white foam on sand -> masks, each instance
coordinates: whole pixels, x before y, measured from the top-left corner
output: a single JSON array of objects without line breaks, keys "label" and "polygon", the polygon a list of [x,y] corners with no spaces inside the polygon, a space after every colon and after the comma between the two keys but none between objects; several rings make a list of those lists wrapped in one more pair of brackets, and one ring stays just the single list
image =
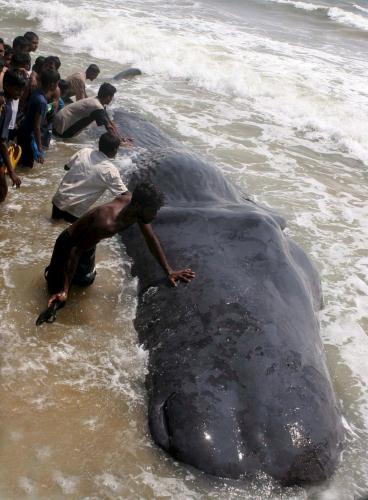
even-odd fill
[{"label": "white foam on sand", "polygon": [[36,491],[36,489],[32,479],[29,478],[24,476],[20,476],[22,477],[19,477],[18,482],[19,487],[26,493],[29,495],[34,495]]},{"label": "white foam on sand", "polygon": [[65,495],[70,495],[75,494],[77,490],[78,484],[80,480],[77,476],[66,475],[59,471],[55,471],[53,475],[53,479],[57,485],[61,488],[62,493]]}]

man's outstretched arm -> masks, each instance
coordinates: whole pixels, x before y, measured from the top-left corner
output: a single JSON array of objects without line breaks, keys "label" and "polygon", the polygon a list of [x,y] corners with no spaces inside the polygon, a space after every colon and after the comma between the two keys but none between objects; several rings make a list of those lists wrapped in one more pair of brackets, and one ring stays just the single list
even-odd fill
[{"label": "man's outstretched arm", "polygon": [[121,142],[121,146],[130,147],[133,145],[132,139],[122,135],[121,134],[118,129],[116,125],[112,120],[108,118],[108,119],[105,120],[104,124],[107,131],[119,138]]},{"label": "man's outstretched arm", "polygon": [[185,282],[189,282],[195,277],[195,273],[189,268],[184,269],[180,270],[173,270],[169,264],[167,260],[166,256],[162,248],[158,239],[154,233],[152,228],[150,224],[138,223],[150,251],[154,256],[167,275],[170,282],[173,286],[177,287],[177,281],[180,280]]}]

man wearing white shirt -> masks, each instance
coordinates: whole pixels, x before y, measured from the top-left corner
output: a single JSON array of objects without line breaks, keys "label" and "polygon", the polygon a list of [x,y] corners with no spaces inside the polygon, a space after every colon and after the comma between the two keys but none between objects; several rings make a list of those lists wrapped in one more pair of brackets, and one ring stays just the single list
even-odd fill
[{"label": "man wearing white shirt", "polygon": [[52,200],[53,207],[52,216],[53,219],[64,219],[69,222],[73,222],[86,213],[99,198],[103,195],[105,191],[109,190],[114,197],[129,193],[121,178],[118,168],[108,160],[116,156],[120,144],[120,140],[117,136],[107,132],[102,135],[99,140],[99,150],[95,150],[91,148],[84,148],[74,155],[68,163],[68,171],[62,180],[55,195]]}]

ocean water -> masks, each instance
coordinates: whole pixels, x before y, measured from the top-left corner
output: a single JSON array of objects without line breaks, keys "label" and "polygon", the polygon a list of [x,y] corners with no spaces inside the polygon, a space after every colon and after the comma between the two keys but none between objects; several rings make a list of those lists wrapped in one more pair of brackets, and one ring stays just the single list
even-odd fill
[{"label": "ocean water", "polygon": [[[129,273],[129,262],[117,241],[102,243],[98,258],[98,280],[87,292],[76,291],[55,324],[37,331],[33,323],[46,298],[42,274],[54,241],[63,225],[49,222],[50,200],[62,175],[64,162],[80,145],[93,142],[96,132],[87,132],[71,142],[53,144],[46,165],[25,173],[21,191],[11,191],[7,202],[1,206],[0,247],[1,257],[0,300],[2,432],[0,454],[0,498],[260,498],[355,500],[368,495],[368,369],[368,222],[367,193],[368,169],[368,63],[368,5],[366,1],[220,0],[196,1],[190,0],[74,1],[0,0],[1,35],[8,41],[30,29],[40,34],[40,53],[60,55],[63,77],[95,61],[103,69],[99,81],[89,87],[90,94],[128,63],[141,69],[144,75],[133,80],[120,82],[112,110],[121,108],[138,111],[196,153],[217,163],[229,178],[258,201],[272,206],[288,219],[288,233],[312,255],[322,275],[325,303],[321,316],[321,332],[325,346],[328,365],[341,406],[346,430],[346,443],[338,469],[330,482],[310,488],[281,488],[264,476],[250,483],[215,480],[174,462],[154,446],[147,431],[144,379],[147,354],[139,347],[133,325],[136,285]],[[130,159],[123,155],[117,161],[123,173]]]}]

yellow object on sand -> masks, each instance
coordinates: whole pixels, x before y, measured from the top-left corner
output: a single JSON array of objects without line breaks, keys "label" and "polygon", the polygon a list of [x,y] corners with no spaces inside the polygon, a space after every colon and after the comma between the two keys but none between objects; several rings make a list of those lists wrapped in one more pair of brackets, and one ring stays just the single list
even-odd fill
[{"label": "yellow object on sand", "polygon": [[9,158],[13,169],[14,171],[20,159],[22,152],[22,150],[20,146],[16,144],[11,144],[8,148],[8,152]]}]

